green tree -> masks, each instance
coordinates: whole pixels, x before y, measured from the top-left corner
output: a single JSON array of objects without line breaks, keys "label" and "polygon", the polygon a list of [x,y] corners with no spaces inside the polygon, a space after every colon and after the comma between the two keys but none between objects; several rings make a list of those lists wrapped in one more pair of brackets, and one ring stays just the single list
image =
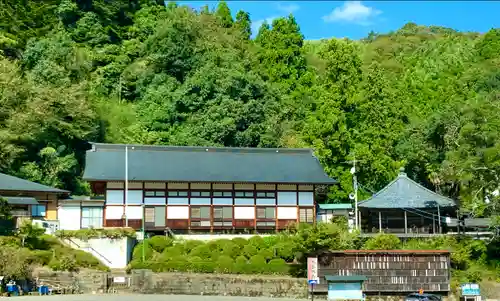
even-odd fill
[{"label": "green tree", "polygon": [[236,17],[235,26],[241,33],[243,38],[247,40],[249,40],[251,36],[252,32],[251,31],[251,22],[249,13],[241,10],[237,13]]},{"label": "green tree", "polygon": [[225,0],[220,0],[217,7],[215,11],[215,16],[218,18],[220,26],[224,27],[225,28],[230,28],[233,24],[233,18],[232,18],[230,10]]}]

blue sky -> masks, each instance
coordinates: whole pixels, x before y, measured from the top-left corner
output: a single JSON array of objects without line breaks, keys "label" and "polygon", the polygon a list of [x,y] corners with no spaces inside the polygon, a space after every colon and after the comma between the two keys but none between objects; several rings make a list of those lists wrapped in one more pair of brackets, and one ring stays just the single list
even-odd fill
[{"label": "blue sky", "polygon": [[[255,31],[265,19],[271,22],[273,18],[287,15],[293,13],[306,39],[318,39],[332,37],[358,39],[365,37],[372,30],[379,33],[385,33],[399,28],[410,21],[422,25],[435,25],[453,28],[462,31],[474,31],[483,33],[492,28],[500,27],[500,19],[498,15],[500,11],[500,2],[494,1],[243,1],[227,1],[234,17],[239,9],[250,13]],[[206,4],[213,8],[217,5],[217,1],[179,1],[178,3],[186,4],[198,9]]]}]

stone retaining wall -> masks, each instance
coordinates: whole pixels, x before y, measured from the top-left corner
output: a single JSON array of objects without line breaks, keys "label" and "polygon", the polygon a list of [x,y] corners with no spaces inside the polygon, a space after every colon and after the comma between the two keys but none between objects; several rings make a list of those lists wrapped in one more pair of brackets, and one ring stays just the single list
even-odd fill
[{"label": "stone retaining wall", "polygon": [[[306,299],[308,295],[308,288],[306,279],[286,277],[255,275],[228,275],[181,273],[154,273],[149,270],[134,270],[129,276],[122,273],[111,273],[83,270],[78,273],[56,272],[45,269],[37,269],[33,274],[47,284],[52,285],[70,286],[76,283],[81,293],[114,293],[118,294],[125,293],[164,294],[240,296],[282,297],[287,298]],[[367,301],[397,301],[404,300],[404,296],[367,296]],[[495,286],[486,298],[497,297],[500,293]],[[124,277],[126,282],[118,283],[113,283],[113,277]],[[443,301],[454,301],[458,299],[453,296],[443,298]],[[326,294],[315,296],[315,299],[326,299]],[[495,294],[490,294],[495,290]]]}]

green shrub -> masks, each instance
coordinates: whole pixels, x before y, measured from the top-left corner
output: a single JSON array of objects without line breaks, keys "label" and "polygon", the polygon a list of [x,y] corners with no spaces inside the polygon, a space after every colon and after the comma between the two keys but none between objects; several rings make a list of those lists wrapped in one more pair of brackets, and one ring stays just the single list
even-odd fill
[{"label": "green shrub", "polygon": [[174,257],[178,257],[180,256],[187,255],[185,252],[184,245],[182,244],[176,244],[172,246],[165,248],[160,257],[161,262],[162,261],[165,261],[170,259]]},{"label": "green shrub", "polygon": [[140,260],[135,259],[130,262],[127,267],[127,271],[129,271],[135,269],[149,269],[154,270],[154,267],[152,267],[158,264],[148,261],[143,262]]},{"label": "green shrub", "polygon": [[54,253],[53,251],[47,250],[34,250],[30,252],[30,256],[29,258],[30,262],[34,264],[38,264],[43,266],[48,265],[51,260],[52,260]]},{"label": "green shrub", "polygon": [[48,265],[50,269],[51,269],[55,271],[60,271],[62,270],[60,261],[58,259],[54,258],[49,262],[49,264]]},{"label": "green shrub", "polygon": [[401,242],[399,238],[392,234],[380,233],[375,236],[369,239],[368,239],[364,245],[363,249],[372,250],[389,250],[400,249],[401,247]]},{"label": "green shrub", "polygon": [[173,243],[172,239],[165,236],[162,236],[158,235],[146,240],[147,242],[155,251],[160,253],[164,251],[164,249],[173,245]]},{"label": "green shrub", "polygon": [[144,254],[145,260],[150,260],[153,256],[155,251],[153,249],[148,243],[140,242],[135,246],[133,250],[132,259],[135,259],[142,260],[143,248],[144,245]]},{"label": "green shrub", "polygon": [[75,257],[70,255],[66,255],[66,256],[61,257],[59,261],[60,263],[60,267],[62,271],[67,271],[71,272],[78,271],[78,268],[77,263]]},{"label": "green shrub", "polygon": [[263,249],[259,251],[257,255],[261,256],[262,257],[267,261],[272,259],[274,256],[273,251],[268,249]]},{"label": "green shrub", "polygon": [[266,244],[264,240],[261,236],[254,236],[248,239],[248,245],[254,246],[257,250],[261,250],[266,248]]},{"label": "green shrub", "polygon": [[262,256],[258,255],[253,255],[249,260],[249,272],[252,273],[265,273],[267,270],[267,263],[265,259]]},{"label": "green shrub", "polygon": [[243,255],[249,258],[257,254],[258,253],[258,249],[253,245],[248,244],[243,247]]},{"label": "green shrub", "polygon": [[166,271],[173,272],[182,272],[189,271],[190,269],[190,262],[189,262],[187,257],[185,256],[180,256],[176,257],[173,257],[169,260],[164,262],[164,264]]},{"label": "green shrub", "polygon": [[237,256],[241,253],[241,250],[239,246],[233,242],[230,241],[230,242],[223,246],[223,248],[221,252],[221,255],[227,256],[231,258],[235,258]]},{"label": "green shrub", "polygon": [[0,246],[2,247],[6,246],[13,247],[19,247],[21,246],[21,242],[20,238],[13,236],[0,236]]},{"label": "green shrub", "polygon": [[235,237],[237,238],[233,238],[231,241],[234,243],[241,249],[248,244],[248,240],[245,239],[240,237]]},{"label": "green shrub", "polygon": [[118,228],[114,229],[91,229],[69,230],[60,230],[56,232],[56,236],[60,238],[75,238],[83,240],[87,240],[93,238],[97,238],[104,237],[114,239],[122,238],[127,237],[135,238],[136,234],[135,230],[130,228]]},{"label": "green shrub", "polygon": [[234,263],[233,272],[239,274],[246,274],[249,270],[248,259],[244,256],[239,256],[235,259]]},{"label": "green shrub", "polygon": [[287,263],[282,259],[281,258],[277,258],[269,261],[267,268],[268,272],[272,274],[286,275],[289,271],[289,267]]},{"label": "green shrub", "polygon": [[206,244],[202,241],[194,240],[188,240],[184,242],[184,248],[186,253],[188,253],[190,252],[197,247],[201,245],[205,245]]},{"label": "green shrub", "polygon": [[283,242],[276,245],[274,251],[275,249],[276,256],[283,259],[287,262],[291,262],[293,261],[295,257],[294,250],[294,244],[291,242]]},{"label": "green shrub", "polygon": [[217,254],[217,252],[213,252],[207,244],[202,244],[204,245],[199,245],[190,251],[189,256],[195,257],[199,257],[203,259],[207,259],[211,258],[212,254]]},{"label": "green shrub", "polygon": [[219,273],[232,273],[234,269],[234,262],[232,258],[228,256],[224,255],[222,255],[217,259],[215,267],[215,271]]},{"label": "green shrub", "polygon": [[76,263],[77,266],[81,268],[96,268],[101,270],[106,268],[105,267],[101,262],[95,257],[91,254],[81,250],[74,250],[74,256]]},{"label": "green shrub", "polygon": [[212,273],[214,270],[215,266],[214,262],[210,259],[198,257],[199,256],[192,256],[194,257],[189,257],[188,261],[189,263],[189,270],[190,272],[201,273]]}]

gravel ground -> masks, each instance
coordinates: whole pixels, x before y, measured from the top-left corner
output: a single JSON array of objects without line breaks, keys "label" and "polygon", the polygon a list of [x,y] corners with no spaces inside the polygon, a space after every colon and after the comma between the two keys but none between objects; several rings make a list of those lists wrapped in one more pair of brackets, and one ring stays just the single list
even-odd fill
[{"label": "gravel ground", "polygon": [[41,296],[23,296],[15,297],[15,299],[20,301],[24,300],[51,301],[93,301],[97,300],[102,301],[136,301],[140,299],[147,299],[147,301],[299,301],[305,299],[291,299],[275,298],[253,297],[235,297],[231,296],[227,297],[223,296],[197,296],[189,295],[191,296],[181,295],[145,295],[141,294],[127,295],[112,294],[108,295],[63,295]]}]

